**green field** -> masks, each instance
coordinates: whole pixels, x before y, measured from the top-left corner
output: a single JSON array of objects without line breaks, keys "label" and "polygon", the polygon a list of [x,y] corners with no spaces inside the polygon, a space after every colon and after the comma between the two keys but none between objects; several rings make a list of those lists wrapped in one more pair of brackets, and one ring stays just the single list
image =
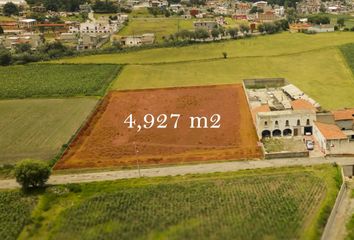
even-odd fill
[{"label": "green field", "polygon": [[[277,77],[283,77],[299,87],[321,104],[327,110],[354,106],[354,78],[338,46],[354,42],[354,32],[334,32],[334,33],[318,34],[313,35],[284,33],[234,41],[228,41],[217,43],[201,44],[175,48],[161,48],[130,52],[121,54],[98,55],[59,60],[59,62],[82,63],[126,63],[126,65],[114,84],[112,89],[137,89],[167,87],[233,83],[239,83],[246,78]],[[348,55],[349,64],[353,64],[351,51]],[[222,58],[222,52],[227,52],[228,56],[226,60]]]},{"label": "green field", "polygon": [[200,175],[192,175],[180,177],[149,178],[53,187],[48,188],[31,216],[35,221],[23,230],[20,239],[318,239],[321,233],[326,219],[335,200],[338,189],[337,179],[339,175],[337,168],[328,165],[324,166],[254,170],[248,170],[231,173]]},{"label": "green field", "polygon": [[180,30],[185,29],[190,30],[194,29],[193,26],[193,19],[187,19],[187,20],[179,18],[169,18],[130,18],[128,26],[124,27],[117,35],[122,36],[136,35],[146,33],[154,33],[157,42],[163,41],[162,36],[168,37],[171,34],[178,32],[178,25]]},{"label": "green field", "polygon": [[36,204],[36,197],[30,196],[26,196],[20,192],[14,191],[0,191],[0,219],[1,223],[0,232],[0,239],[4,240],[8,240],[17,239],[18,235],[20,234],[23,227],[30,222],[31,211],[32,211]]},{"label": "green field", "polygon": [[97,102],[97,99],[83,98],[78,98],[74,99],[37,99],[15,100],[4,100],[0,101],[0,160],[0,165],[7,163],[12,164],[21,159],[30,158],[49,160],[53,158],[59,151],[62,145],[67,143],[70,138],[80,126],[91,111]]},{"label": "green field", "polygon": [[102,96],[111,82],[116,76],[120,68],[118,65],[57,65],[55,64],[51,65],[36,64],[32,65],[23,65],[4,67],[0,67],[0,76],[4,76],[0,81],[0,98],[4,99],[11,98],[45,97],[62,96],[91,96],[93,95]]},{"label": "green field", "polygon": [[315,99],[326,109],[333,109],[354,106],[354,79],[352,74],[348,68],[340,51],[335,48],[328,48],[311,52],[273,57],[256,57],[227,59],[223,59],[211,61],[202,61],[156,65],[130,65],[126,66],[112,87],[118,89],[134,89],[185,86],[239,83],[244,79],[249,78],[276,77],[284,77]]},{"label": "green field", "polygon": [[236,57],[242,60],[246,57],[254,57],[281,56],[327,48],[333,46],[337,46],[348,43],[354,43],[354,32],[338,32],[312,35],[289,33],[284,33],[257,37],[241,40],[233,40],[216,43],[197,44],[185,47],[163,48],[158,48],[131,52],[120,54],[108,54],[61,59],[53,62],[76,63],[89,63],[142,64],[177,62],[201,60],[222,58],[222,52],[227,52],[229,58]]}]

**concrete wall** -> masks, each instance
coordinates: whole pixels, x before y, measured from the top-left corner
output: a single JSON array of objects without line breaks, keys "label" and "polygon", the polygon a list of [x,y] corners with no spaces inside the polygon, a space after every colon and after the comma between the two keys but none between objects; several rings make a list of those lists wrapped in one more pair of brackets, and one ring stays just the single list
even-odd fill
[{"label": "concrete wall", "polygon": [[263,79],[245,79],[243,82],[245,87],[248,88],[268,88],[281,87],[286,85],[289,83],[283,78],[267,78]]},{"label": "concrete wall", "polygon": [[309,152],[307,151],[303,151],[305,152],[287,152],[269,153],[265,153],[265,159],[269,159],[286,158],[302,158],[309,157]]}]

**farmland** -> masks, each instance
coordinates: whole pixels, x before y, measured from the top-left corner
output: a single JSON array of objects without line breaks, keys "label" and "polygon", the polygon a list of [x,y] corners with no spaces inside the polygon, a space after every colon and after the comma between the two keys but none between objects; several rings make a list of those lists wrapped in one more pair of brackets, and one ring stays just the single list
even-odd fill
[{"label": "farmland", "polygon": [[322,166],[272,169],[209,174],[205,175],[192,175],[180,177],[149,178],[53,187],[49,188],[41,198],[33,216],[37,221],[27,226],[22,232],[20,239],[66,239],[70,238],[91,239],[103,238],[108,239],[262,239],[317,239],[323,229],[323,223],[328,215],[328,210],[333,205],[338,189],[338,184],[335,179],[338,175],[337,168],[327,165]]},{"label": "farmland", "polygon": [[[70,147],[70,149],[56,165],[54,169],[81,168],[136,165],[137,158],[142,165],[190,162],[195,161],[261,158],[261,148],[257,146],[257,137],[244,93],[241,85],[217,86],[150,90],[146,91],[110,92],[93,119],[80,134]],[[141,124],[145,114],[151,114],[155,116],[165,113],[176,113],[181,115],[177,129],[170,126],[163,128],[156,128],[145,129],[138,133],[136,129],[129,129],[124,122],[130,113],[134,113],[137,122]],[[189,116],[205,116],[209,118],[214,114],[220,114],[222,126],[216,129],[203,128],[193,129],[190,126]],[[135,147],[140,151],[137,157]]]},{"label": "farmland", "polygon": [[[354,106],[354,79],[340,51],[335,48],[329,48],[311,52],[273,57],[258,57],[227,59],[223,59],[212,61],[200,61],[184,63],[178,63],[155,65],[130,65],[126,66],[112,88],[121,90],[126,89],[134,89],[166,87],[221,84],[239,83],[246,78],[277,77],[284,77],[304,91],[319,102],[325,109],[333,109]],[[332,101],[334,96],[337,101]]]},{"label": "farmland", "polygon": [[55,62],[74,63],[112,63],[119,64],[123,63],[130,64],[145,64],[160,63],[177,62],[203,60],[213,60],[217,58],[222,58],[222,52],[227,52],[229,58],[240,58],[240,62],[249,57],[259,57],[280,56],[289,55],[327,48],[353,42],[354,32],[333,32],[335,33],[317,34],[313,35],[284,33],[250,38],[241,40],[233,40],[216,43],[197,44],[185,47],[165,48],[158,48],[146,50],[136,51],[120,54],[108,54],[70,58],[55,61]]},{"label": "farmland", "polygon": [[156,38],[157,43],[163,41],[162,37],[164,36],[168,38],[169,35],[175,33],[179,30],[185,29],[189,30],[193,30],[193,19],[170,18],[131,18],[129,22],[128,26],[124,27],[117,35],[121,36],[136,35],[146,33],[154,33]]},{"label": "farmland", "polygon": [[36,99],[14,100],[4,100],[0,101],[0,130],[1,134],[0,141],[0,164],[9,163],[14,163],[19,160],[26,158],[34,158],[38,159],[49,160],[57,154],[62,145],[66,143],[79,127],[86,117],[91,112],[98,99],[82,98],[76,99]]},{"label": "farmland", "polygon": [[20,192],[10,191],[0,191],[0,216],[1,222],[0,235],[0,239],[4,240],[8,240],[17,239],[18,235],[20,234],[23,227],[30,222],[30,216],[32,211],[36,204],[36,197],[32,196],[26,196]]},{"label": "farmland", "polygon": [[0,90],[0,98],[4,99],[13,98],[43,97],[64,96],[89,96],[96,95],[100,96],[104,94],[109,84],[116,76],[120,68],[118,65],[47,65],[35,64],[33,65],[21,65],[0,68],[0,75],[5,77],[1,79]]},{"label": "farmland", "polygon": [[350,43],[352,44],[347,44],[340,47],[342,53],[346,59],[347,62],[354,76],[354,43]]}]

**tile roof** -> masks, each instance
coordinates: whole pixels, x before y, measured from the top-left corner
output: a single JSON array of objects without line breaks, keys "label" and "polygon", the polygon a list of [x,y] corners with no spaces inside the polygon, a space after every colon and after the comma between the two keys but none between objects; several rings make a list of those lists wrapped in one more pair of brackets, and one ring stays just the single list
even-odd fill
[{"label": "tile roof", "polygon": [[350,119],[354,120],[354,108],[352,109],[348,109],[332,111],[333,114],[336,121],[341,120],[352,120]]},{"label": "tile roof", "polygon": [[319,130],[325,138],[325,139],[330,140],[343,139],[347,139],[347,136],[341,131],[337,125],[332,124],[328,124],[319,122],[316,122],[314,123]]},{"label": "tile roof", "polygon": [[267,104],[263,104],[265,105],[258,106],[253,108],[251,111],[253,119],[255,122],[255,117],[257,113],[262,112],[269,112],[271,111],[269,105]]},{"label": "tile roof", "polygon": [[311,110],[316,111],[315,105],[314,107],[309,101],[302,99],[298,99],[293,101],[292,100],[291,105],[294,110]]}]

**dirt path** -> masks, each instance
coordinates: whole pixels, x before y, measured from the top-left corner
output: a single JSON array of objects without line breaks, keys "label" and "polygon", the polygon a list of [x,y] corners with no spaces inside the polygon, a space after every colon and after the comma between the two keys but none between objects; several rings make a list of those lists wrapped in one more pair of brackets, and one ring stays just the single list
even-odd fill
[{"label": "dirt path", "polygon": [[347,235],[346,228],[346,223],[350,221],[351,217],[354,213],[354,199],[350,196],[352,196],[352,192],[354,188],[354,182],[352,179],[350,183],[348,180],[348,189],[345,197],[340,205],[340,207],[337,212],[334,222],[333,226],[329,235],[329,239],[336,239],[340,240],[345,239],[346,235]]},{"label": "dirt path", "polygon": [[[141,177],[148,177],[171,176],[193,174],[235,171],[247,169],[251,169],[273,167],[295,166],[304,165],[303,166],[337,162],[340,165],[352,163],[354,165],[354,158],[338,158],[334,159],[324,158],[300,158],[298,159],[280,159],[270,160],[248,161],[244,161],[226,162],[216,163],[176,166],[143,169],[140,172]],[[78,183],[102,181],[108,181],[122,179],[139,178],[139,170],[121,170],[119,171],[112,171],[89,173],[70,174],[60,175],[52,175],[47,183],[51,184],[57,184]],[[13,178],[8,180],[0,180],[0,189],[12,189],[20,187]]]}]

